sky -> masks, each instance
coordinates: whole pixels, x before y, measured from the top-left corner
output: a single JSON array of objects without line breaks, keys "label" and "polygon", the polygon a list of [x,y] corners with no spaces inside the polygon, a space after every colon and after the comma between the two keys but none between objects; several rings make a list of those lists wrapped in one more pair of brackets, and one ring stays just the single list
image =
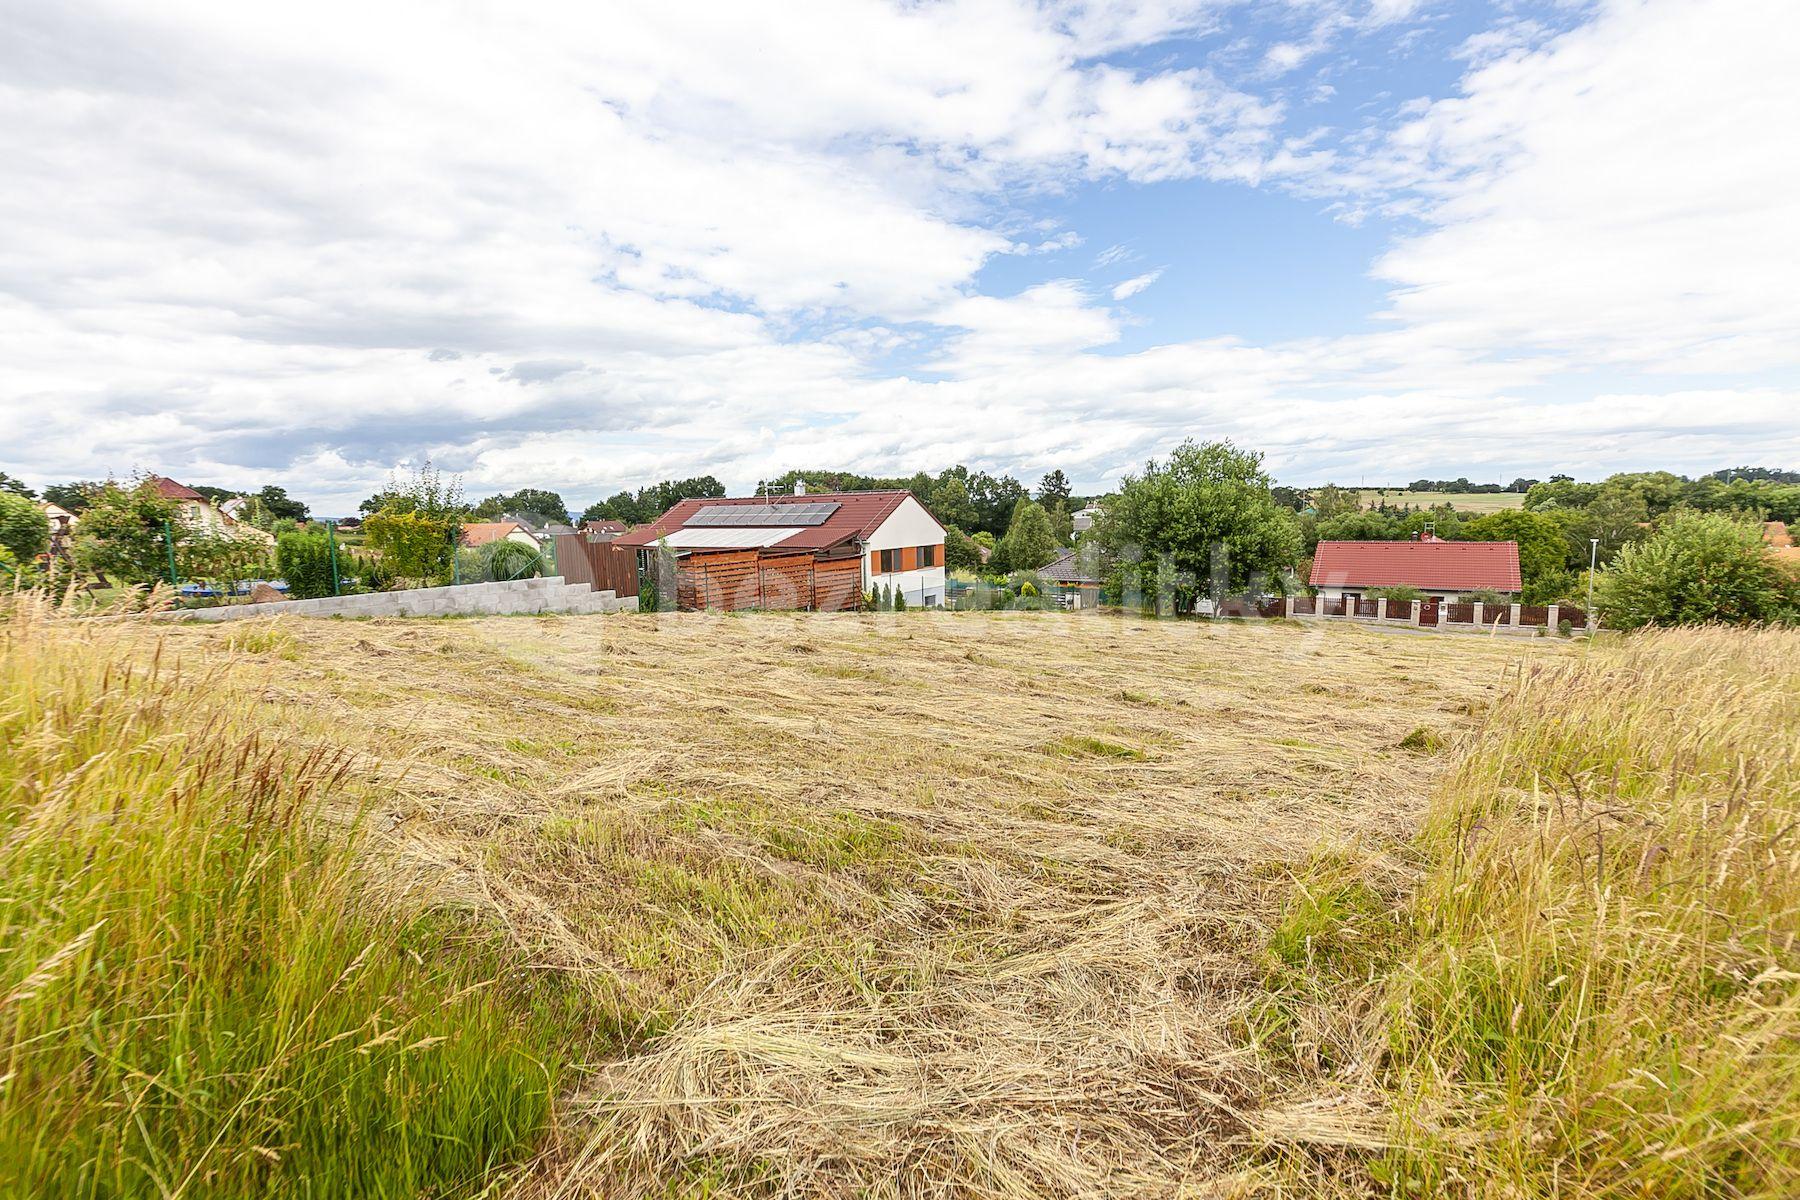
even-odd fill
[{"label": "sky", "polygon": [[1396,482],[1800,464],[1800,14],[1791,0],[1260,0],[686,3],[112,3],[0,0],[0,469],[34,484],[148,471],[231,488],[279,484],[323,513],[350,512],[394,471],[429,458],[477,496],[529,486],[557,489],[573,506],[659,480],[711,472],[737,492],[799,466],[896,475],[962,463],[1027,479],[1061,468],[1081,492],[1100,492],[1185,439],[1232,438],[1287,484]]}]

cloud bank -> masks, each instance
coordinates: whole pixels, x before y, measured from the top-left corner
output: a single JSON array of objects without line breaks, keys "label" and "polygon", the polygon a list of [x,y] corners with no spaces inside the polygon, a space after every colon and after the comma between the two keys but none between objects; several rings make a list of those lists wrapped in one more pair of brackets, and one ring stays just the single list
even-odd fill
[{"label": "cloud bank", "polygon": [[[429,454],[481,492],[534,483],[581,497],[706,470],[741,486],[800,464],[894,472],[964,461],[1030,474],[1055,466],[1095,486],[1183,436],[1232,436],[1265,450],[1284,479],[1608,468],[1799,460],[1800,157],[1784,150],[1800,112],[1787,72],[1800,53],[1798,27],[1778,2],[1610,4],[1561,36],[1525,36],[1509,25],[1469,49],[1457,91],[1358,125],[1316,130],[1260,65],[1234,78],[1206,52],[1229,5],[832,2],[761,7],[552,6],[314,5],[292,11],[218,4],[15,6],[0,22],[0,467],[40,481],[142,467],[204,482],[279,482],[327,511],[354,506],[396,463]],[[1084,248],[1077,268],[1122,272],[1000,287],[991,268],[1080,245],[1080,221],[1044,217],[1046,199],[1094,190],[1251,188],[1306,199],[1322,214],[1391,223],[1388,248],[1369,268],[1390,292],[1377,312],[1345,312],[1340,334],[1256,345],[1232,332],[1120,351],[1142,305],[1170,287],[1157,244]],[[1409,4],[1329,5],[1305,45],[1425,18]]]}]

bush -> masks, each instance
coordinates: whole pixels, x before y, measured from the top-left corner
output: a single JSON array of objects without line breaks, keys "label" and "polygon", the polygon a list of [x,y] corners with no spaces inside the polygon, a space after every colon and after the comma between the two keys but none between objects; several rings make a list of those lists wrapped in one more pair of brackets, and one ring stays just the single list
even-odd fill
[{"label": "bush", "polygon": [[1748,623],[1793,618],[1797,588],[1763,541],[1760,525],[1719,514],[1672,510],[1647,540],[1626,545],[1598,581],[1598,606],[1607,624],[1620,629],[1715,622]]},{"label": "bush", "polygon": [[24,497],[0,490],[0,548],[6,549],[18,563],[29,563],[49,549],[49,524],[43,512],[34,502]]},{"label": "bush", "polygon": [[478,559],[482,578],[493,580],[508,580],[535,577],[544,574],[545,564],[543,556],[536,550],[517,542],[501,540],[480,548]]},{"label": "bush", "polygon": [[327,597],[334,594],[334,586],[330,543],[325,535],[295,532],[278,535],[276,557],[277,570],[288,585],[288,597],[296,599]]},{"label": "bush", "polygon": [[1369,598],[1379,599],[1384,598],[1391,601],[1409,602],[1423,600],[1425,596],[1424,592],[1415,587],[1407,585],[1400,585],[1391,587],[1370,589],[1366,594]]},{"label": "bush", "polygon": [[904,612],[907,608],[907,602],[905,598],[903,590],[896,588],[893,593],[893,610],[896,612]]},{"label": "bush", "polygon": [[458,523],[452,517],[434,517],[418,511],[404,512],[383,510],[368,516],[363,525],[369,547],[380,552],[394,576],[423,581],[448,576],[452,567]]}]

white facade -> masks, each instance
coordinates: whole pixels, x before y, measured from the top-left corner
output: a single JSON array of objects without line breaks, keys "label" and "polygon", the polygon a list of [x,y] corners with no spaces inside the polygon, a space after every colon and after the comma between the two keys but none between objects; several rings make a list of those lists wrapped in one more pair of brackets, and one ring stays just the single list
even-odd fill
[{"label": "white facade", "polygon": [[[1381,590],[1375,585],[1364,586],[1346,585],[1321,585],[1316,590],[1318,597],[1327,600],[1338,600],[1346,594],[1359,598],[1367,598],[1371,591]],[[1448,601],[1457,601],[1461,595],[1459,591],[1428,588],[1417,588],[1425,597]]]},{"label": "white facade", "polygon": [[[946,591],[946,574],[943,562],[944,527],[913,497],[908,495],[863,545],[863,584],[865,592],[881,586],[900,591],[910,607],[934,607],[944,603]],[[936,546],[936,565],[928,568],[883,573],[879,571],[880,551]]]}]

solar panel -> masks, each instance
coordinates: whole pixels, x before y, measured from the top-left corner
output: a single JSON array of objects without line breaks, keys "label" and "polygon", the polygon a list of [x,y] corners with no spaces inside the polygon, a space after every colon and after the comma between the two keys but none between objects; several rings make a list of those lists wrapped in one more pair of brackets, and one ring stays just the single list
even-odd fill
[{"label": "solar panel", "polygon": [[789,504],[704,505],[685,522],[690,527],[786,526],[816,526],[824,523],[842,506],[836,502],[809,502]]}]

